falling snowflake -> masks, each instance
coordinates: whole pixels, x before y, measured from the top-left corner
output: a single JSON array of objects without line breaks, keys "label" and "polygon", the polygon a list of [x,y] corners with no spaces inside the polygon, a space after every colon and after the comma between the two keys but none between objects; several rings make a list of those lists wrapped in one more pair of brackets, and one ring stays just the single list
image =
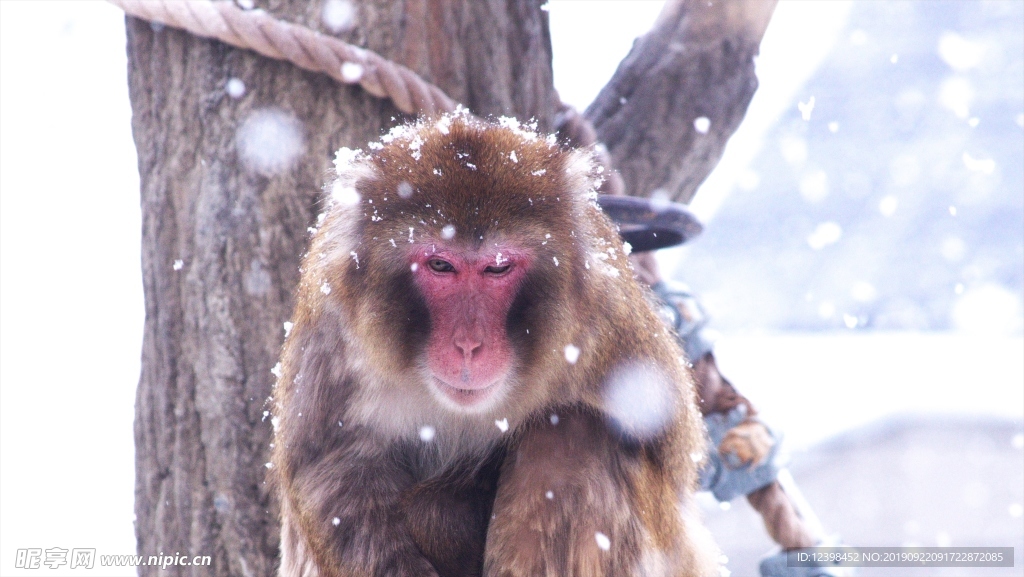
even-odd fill
[{"label": "falling snowflake", "polygon": [[352,3],[348,0],[327,0],[324,4],[321,13],[321,18],[328,29],[335,33],[340,33],[353,29],[355,22],[356,10]]},{"label": "falling snowflake", "polygon": [[996,164],[994,160],[990,158],[984,159],[977,159],[973,157],[967,152],[963,152],[962,156],[962,160],[966,168],[971,171],[986,174],[992,174],[996,168]]},{"label": "falling snowflake", "polygon": [[436,431],[434,427],[429,425],[424,425],[419,430],[419,435],[420,439],[424,442],[429,442],[433,440],[436,434]]},{"label": "falling snowflake", "polygon": [[255,110],[242,123],[236,135],[236,147],[242,160],[253,170],[266,174],[275,174],[283,172],[291,168],[305,147],[301,123],[291,114],[277,108]]},{"label": "falling snowflake", "polygon": [[345,62],[340,68],[342,80],[347,83],[354,83],[358,82],[362,79],[364,72],[364,68],[361,64],[353,62]]},{"label": "falling snowflake", "polygon": [[406,199],[411,197],[414,191],[413,187],[408,181],[403,181],[398,185],[397,190],[398,194],[401,198]]},{"label": "falling snowflake", "polygon": [[628,362],[615,368],[608,377],[604,401],[606,412],[622,426],[636,434],[644,437],[658,434],[671,419],[676,401],[675,390],[669,378],[654,364],[646,362]]},{"label": "falling snowflake", "polygon": [[815,105],[815,97],[812,95],[806,103],[802,102],[798,102],[798,108],[804,121],[809,121],[813,110]]},{"label": "falling snowflake", "polygon": [[810,247],[815,250],[820,250],[824,247],[838,242],[842,235],[842,229],[838,223],[830,221],[819,224],[816,228],[806,239]]},{"label": "falling snowflake", "polygon": [[898,207],[899,202],[897,197],[892,195],[884,196],[879,203],[879,212],[884,216],[888,218],[894,215]]},{"label": "falling snowflake", "polygon": [[233,98],[237,99],[243,96],[245,93],[246,88],[244,83],[241,79],[232,77],[227,82],[225,88],[227,94]]}]

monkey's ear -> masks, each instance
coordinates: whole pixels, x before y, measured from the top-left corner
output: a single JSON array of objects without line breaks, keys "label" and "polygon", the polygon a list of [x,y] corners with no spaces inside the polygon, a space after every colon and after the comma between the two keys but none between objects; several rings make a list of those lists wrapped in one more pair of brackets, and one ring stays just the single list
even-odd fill
[{"label": "monkey's ear", "polygon": [[701,224],[685,205],[666,200],[646,199],[625,196],[599,195],[598,202],[602,209],[618,227],[623,240],[631,245],[633,252],[644,252],[683,244],[701,233],[703,229]]},{"label": "monkey's ear", "polygon": [[329,183],[326,192],[326,199],[328,206],[340,205],[345,206],[357,205],[361,201],[361,196],[358,191],[358,184],[364,180],[375,178],[377,174],[373,164],[365,153],[360,149],[350,149],[342,146],[336,153],[334,162],[336,177],[333,181]]}]

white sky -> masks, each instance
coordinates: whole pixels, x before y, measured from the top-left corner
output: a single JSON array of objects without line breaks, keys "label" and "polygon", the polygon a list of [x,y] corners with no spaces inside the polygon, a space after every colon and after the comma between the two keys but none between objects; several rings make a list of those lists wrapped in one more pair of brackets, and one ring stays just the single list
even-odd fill
[{"label": "white sky", "polygon": [[[0,350],[0,511],[0,574],[37,575],[40,571],[13,571],[16,547],[96,547],[100,555],[134,553],[133,507],[134,475],[132,427],[144,312],[141,285],[138,175],[130,127],[123,17],[112,5],[89,2],[0,2]],[[697,195],[694,209],[709,218],[731,186],[730,176],[738,174],[760,147],[762,136],[784,109],[794,105],[802,84],[823,57],[844,20],[849,2],[782,2],[769,29],[758,65],[762,83],[745,122],[729,146],[721,168]],[[633,1],[553,2],[550,6],[557,86],[565,99],[583,110],[607,79],[636,36],[645,31],[658,13],[658,3]],[[824,361],[810,366],[789,385],[806,392],[826,378],[844,378],[844,343],[818,355]],[[1014,392],[997,394],[993,405],[964,408],[952,389],[936,395],[927,410],[1006,414],[1007,408],[1021,405]],[[1007,341],[1011,355],[996,346],[991,369],[1018,382],[1020,339]],[[736,375],[743,375],[743,362],[728,361],[775,349],[740,339],[722,345],[723,363],[735,362]],[[796,426],[789,437],[805,444],[855,423],[813,422],[808,427]],[[917,406],[918,399],[894,398],[890,407],[864,407],[858,421]],[[887,368],[851,365],[861,378],[878,380]],[[75,570],[78,575],[133,575],[132,569]],[[949,335],[951,358],[964,347]],[[912,343],[901,345],[912,354],[929,354]],[[895,344],[857,344],[859,356],[872,347]],[[809,340],[827,348],[827,336]],[[778,414],[787,417],[786,403],[779,403]]]},{"label": "white sky", "polygon": [[615,71],[619,63],[628,53],[635,39],[650,29],[664,4],[661,0],[605,0],[588,2],[576,0],[554,0],[547,3],[551,30],[554,77],[556,87],[563,102],[571,104],[581,112],[590,104]]},{"label": "white sky", "polygon": [[[17,547],[93,547],[106,554],[131,554],[134,550],[133,507],[134,477],[133,446],[134,390],[139,377],[143,310],[140,261],[140,230],[138,178],[130,126],[123,17],[112,5],[82,2],[16,2],[0,0],[0,280],[0,511],[0,575],[16,575],[13,556]],[[91,575],[132,575],[134,569],[108,570],[92,570]],[[51,571],[44,569],[20,573],[28,575]]]},{"label": "white sky", "polygon": [[[719,166],[699,190],[691,207],[702,221],[710,221],[744,169],[761,148],[764,135],[786,109],[796,106],[799,91],[828,54],[846,23],[852,0],[815,1],[814,0],[780,1],[764,37],[756,64],[759,86],[741,126],[729,143]],[[554,61],[555,84],[563,100],[582,111],[595,97],[630,49],[634,39],[650,29],[663,3],[656,0],[604,0],[597,2],[556,0],[549,3]]]}]

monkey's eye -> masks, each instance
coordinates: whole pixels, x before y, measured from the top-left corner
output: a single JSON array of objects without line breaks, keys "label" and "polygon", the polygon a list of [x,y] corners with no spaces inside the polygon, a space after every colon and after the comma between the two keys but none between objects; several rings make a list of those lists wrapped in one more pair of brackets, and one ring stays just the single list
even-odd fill
[{"label": "monkey's eye", "polygon": [[438,258],[428,260],[428,266],[436,272],[455,272],[453,265],[446,261]]},{"label": "monkey's eye", "polygon": [[506,264],[500,266],[492,265],[485,268],[485,272],[495,275],[500,275],[505,273],[511,268],[511,264]]}]

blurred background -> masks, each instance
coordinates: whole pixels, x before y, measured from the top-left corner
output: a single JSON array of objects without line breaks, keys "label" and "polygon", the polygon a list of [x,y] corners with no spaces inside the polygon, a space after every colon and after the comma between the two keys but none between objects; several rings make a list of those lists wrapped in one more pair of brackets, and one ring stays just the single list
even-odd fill
[{"label": "blurred background", "polygon": [[[718,168],[698,192],[692,207],[706,225],[696,241],[658,256],[664,274],[688,284],[700,297],[720,335],[716,353],[724,373],[786,437],[793,475],[828,530],[854,546],[1014,546],[1015,568],[971,571],[976,575],[1024,575],[1024,1],[1002,0],[848,2],[780,1],[757,60],[760,88]],[[0,7],[0,511],[0,576],[59,572],[13,569],[17,547],[96,547],[99,554],[133,554],[133,419],[143,320],[138,179],[127,94],[123,14],[104,3],[2,1]],[[584,110],[658,13],[659,1],[549,2],[556,85],[564,100]],[[700,501],[734,575],[757,575],[757,560],[773,548],[755,513],[740,499],[728,504]],[[865,570],[862,575],[963,575],[962,570]]]}]

